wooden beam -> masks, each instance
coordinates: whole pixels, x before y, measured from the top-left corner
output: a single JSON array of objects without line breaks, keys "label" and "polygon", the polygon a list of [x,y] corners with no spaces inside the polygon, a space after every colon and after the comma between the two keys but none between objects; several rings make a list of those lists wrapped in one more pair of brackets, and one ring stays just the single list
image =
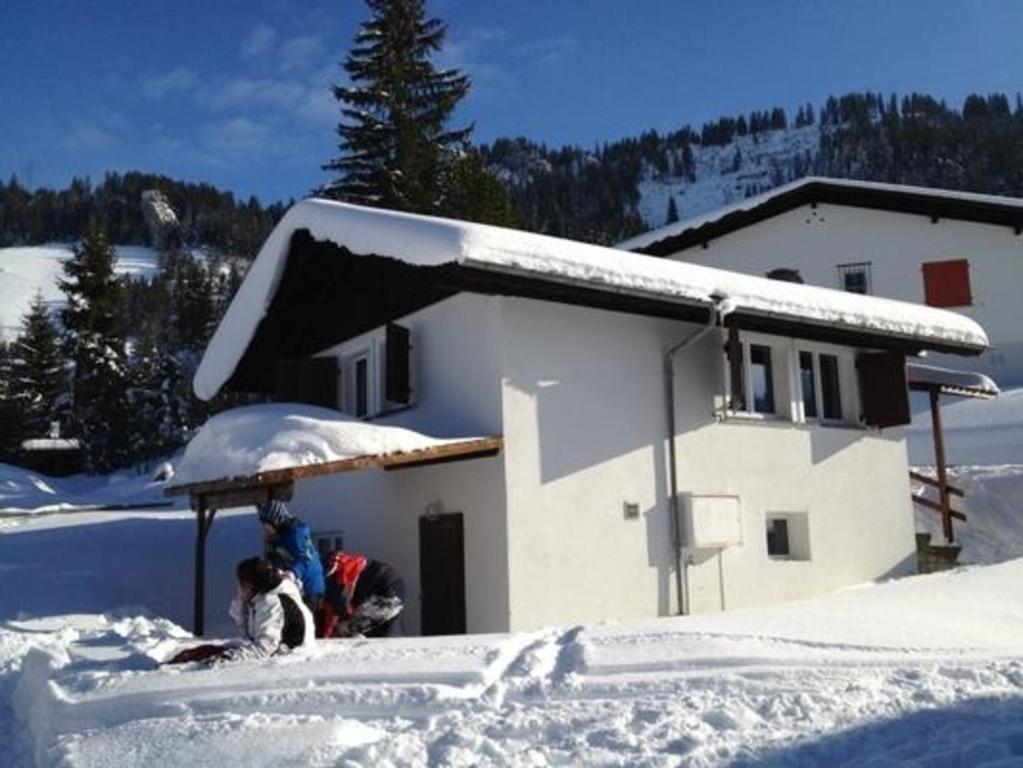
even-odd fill
[{"label": "wooden beam", "polygon": [[940,408],[940,389],[935,386],[930,389],[929,394],[932,423],[932,428],[939,495],[940,510],[943,518],[943,531],[947,544],[953,544],[954,536],[950,503],[947,478],[947,471]]},{"label": "wooden beam", "polygon": [[491,448],[474,453],[461,454],[455,457],[444,457],[430,458],[397,464],[387,465],[382,468],[386,471],[397,471],[451,462],[451,461],[493,457],[499,452],[499,448]]},{"label": "wooden beam", "polygon": [[261,487],[287,485],[295,480],[345,472],[408,465],[440,459],[454,460],[458,458],[470,459],[488,453],[495,453],[503,447],[503,440],[500,436],[442,444],[412,451],[368,455],[317,464],[268,471],[249,476],[231,477],[169,487],[163,492],[168,495],[186,495],[209,497],[231,491],[253,491]]},{"label": "wooden beam", "polygon": [[[910,495],[913,502],[938,512],[944,514],[944,511],[940,505],[924,497],[916,495]],[[949,509],[949,516],[964,522],[968,519],[965,514],[955,510]]]},{"label": "wooden beam", "polygon": [[[909,474],[912,479],[931,487],[938,488],[940,484],[935,479],[910,470]],[[965,497],[965,494],[963,490],[955,486],[947,485],[948,492],[959,497]]]},{"label": "wooden beam", "polygon": [[200,498],[207,509],[219,509],[252,506],[274,499],[288,502],[293,497],[293,483],[288,482],[272,486],[260,486],[244,487],[192,496],[192,507],[197,509]]},{"label": "wooden beam", "polygon": [[193,633],[197,636],[202,636],[204,632],[205,594],[205,560],[207,536],[217,509],[207,509],[204,499],[200,500],[196,512],[196,520],[197,526],[194,571],[194,594]]}]

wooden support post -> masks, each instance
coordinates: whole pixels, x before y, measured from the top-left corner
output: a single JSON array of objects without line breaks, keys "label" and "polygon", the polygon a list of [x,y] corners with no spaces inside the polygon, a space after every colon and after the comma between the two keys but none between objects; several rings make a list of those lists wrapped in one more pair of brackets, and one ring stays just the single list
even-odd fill
[{"label": "wooden support post", "polygon": [[207,501],[205,496],[200,496],[195,504],[197,529],[195,556],[193,633],[197,636],[202,636],[204,632],[205,592],[205,566],[206,540],[216,512],[215,508],[207,510]]},{"label": "wooden support post", "polygon": [[948,544],[953,544],[954,538],[950,500],[950,496],[947,479],[947,471],[941,417],[939,403],[939,389],[936,385],[929,388],[930,405],[932,420],[932,430],[934,445],[940,505],[945,539]]}]

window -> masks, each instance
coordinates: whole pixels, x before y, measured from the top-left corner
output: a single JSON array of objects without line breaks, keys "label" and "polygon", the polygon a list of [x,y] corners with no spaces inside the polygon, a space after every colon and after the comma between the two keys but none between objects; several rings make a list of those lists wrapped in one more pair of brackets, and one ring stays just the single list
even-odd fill
[{"label": "window", "polygon": [[843,379],[843,368],[838,354],[804,350],[798,352],[800,393],[803,409],[804,420],[815,420],[835,422],[845,420],[842,397]]},{"label": "window", "polygon": [[766,515],[766,545],[768,557],[772,559],[784,560],[807,561],[811,559],[808,519],[808,514],[804,512],[787,512],[783,513],[770,513]]},{"label": "window", "polygon": [[924,284],[925,301],[928,305],[938,307],[951,307],[968,306],[972,304],[972,298],[969,274],[969,265],[966,259],[923,263],[922,268]]},{"label": "window", "polygon": [[358,418],[374,418],[413,404],[410,331],[392,323],[337,346],[332,350],[340,359],[342,389],[340,398],[341,410]]},{"label": "window", "polygon": [[769,556],[778,557],[787,557],[790,553],[788,531],[788,521],[783,518],[767,519],[767,551]]},{"label": "window", "polygon": [[850,264],[838,265],[839,280],[841,289],[847,292],[863,294],[871,294],[870,262]]},{"label": "window", "polygon": [[358,358],[354,362],[354,415],[358,417],[362,417],[367,415],[369,411],[369,404],[368,400],[369,390],[368,371],[369,373],[369,355]]},{"label": "window", "polygon": [[829,420],[842,420],[842,411],[840,389],[840,382],[838,358],[834,355],[828,354],[819,354],[819,364],[821,375],[821,394],[823,418]]},{"label": "window", "polygon": [[777,415],[776,390],[776,371],[773,362],[774,349],[768,344],[745,342],[738,341],[738,337],[735,333],[730,338],[726,348],[729,388],[728,407],[730,411],[773,415]]},{"label": "window", "polygon": [[808,419],[816,419],[818,415],[816,399],[817,388],[813,353],[800,350],[799,356],[800,380],[804,412],[804,417]]},{"label": "window", "polygon": [[749,350],[750,362],[752,402],[754,406],[753,410],[758,413],[775,413],[773,373],[771,361],[771,349],[766,346],[753,344]]}]

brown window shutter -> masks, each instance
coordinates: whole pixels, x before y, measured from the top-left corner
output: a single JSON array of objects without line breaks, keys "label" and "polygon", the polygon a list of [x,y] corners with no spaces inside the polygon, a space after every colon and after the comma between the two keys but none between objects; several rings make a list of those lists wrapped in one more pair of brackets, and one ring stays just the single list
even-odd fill
[{"label": "brown window shutter", "polygon": [[907,424],[911,421],[908,386],[905,368],[905,354],[897,352],[884,353],[862,353],[857,356],[856,363],[858,374],[861,404],[861,419],[865,425],[881,428]]},{"label": "brown window shutter", "polygon": [[391,323],[386,326],[385,355],[385,397],[390,403],[409,404],[411,397],[410,374],[410,333],[408,329],[402,326]]},{"label": "brown window shutter", "polygon": [[336,409],[338,405],[338,375],[336,358],[329,356],[309,358],[286,358],[278,361],[275,400],[281,402],[294,402],[311,404]]},{"label": "brown window shutter", "polygon": [[969,264],[967,259],[923,263],[922,268],[924,281],[925,301],[928,305],[938,307],[951,307],[968,306],[972,304],[972,295],[969,274]]}]

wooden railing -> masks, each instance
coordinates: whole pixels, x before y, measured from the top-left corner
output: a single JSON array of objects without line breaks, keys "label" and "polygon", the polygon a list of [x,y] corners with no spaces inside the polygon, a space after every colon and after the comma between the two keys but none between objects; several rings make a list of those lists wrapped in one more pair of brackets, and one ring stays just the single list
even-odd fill
[{"label": "wooden railing", "polygon": [[935,502],[919,494],[911,494],[912,502],[935,511],[942,515],[944,532],[947,541],[950,545],[953,541],[952,530],[952,518],[965,522],[967,518],[965,514],[952,508],[950,496],[965,497],[964,491],[960,488],[953,486],[945,481],[944,473],[939,473],[939,479],[933,478],[910,470],[909,475],[912,480],[937,489],[939,493],[939,501]]}]

